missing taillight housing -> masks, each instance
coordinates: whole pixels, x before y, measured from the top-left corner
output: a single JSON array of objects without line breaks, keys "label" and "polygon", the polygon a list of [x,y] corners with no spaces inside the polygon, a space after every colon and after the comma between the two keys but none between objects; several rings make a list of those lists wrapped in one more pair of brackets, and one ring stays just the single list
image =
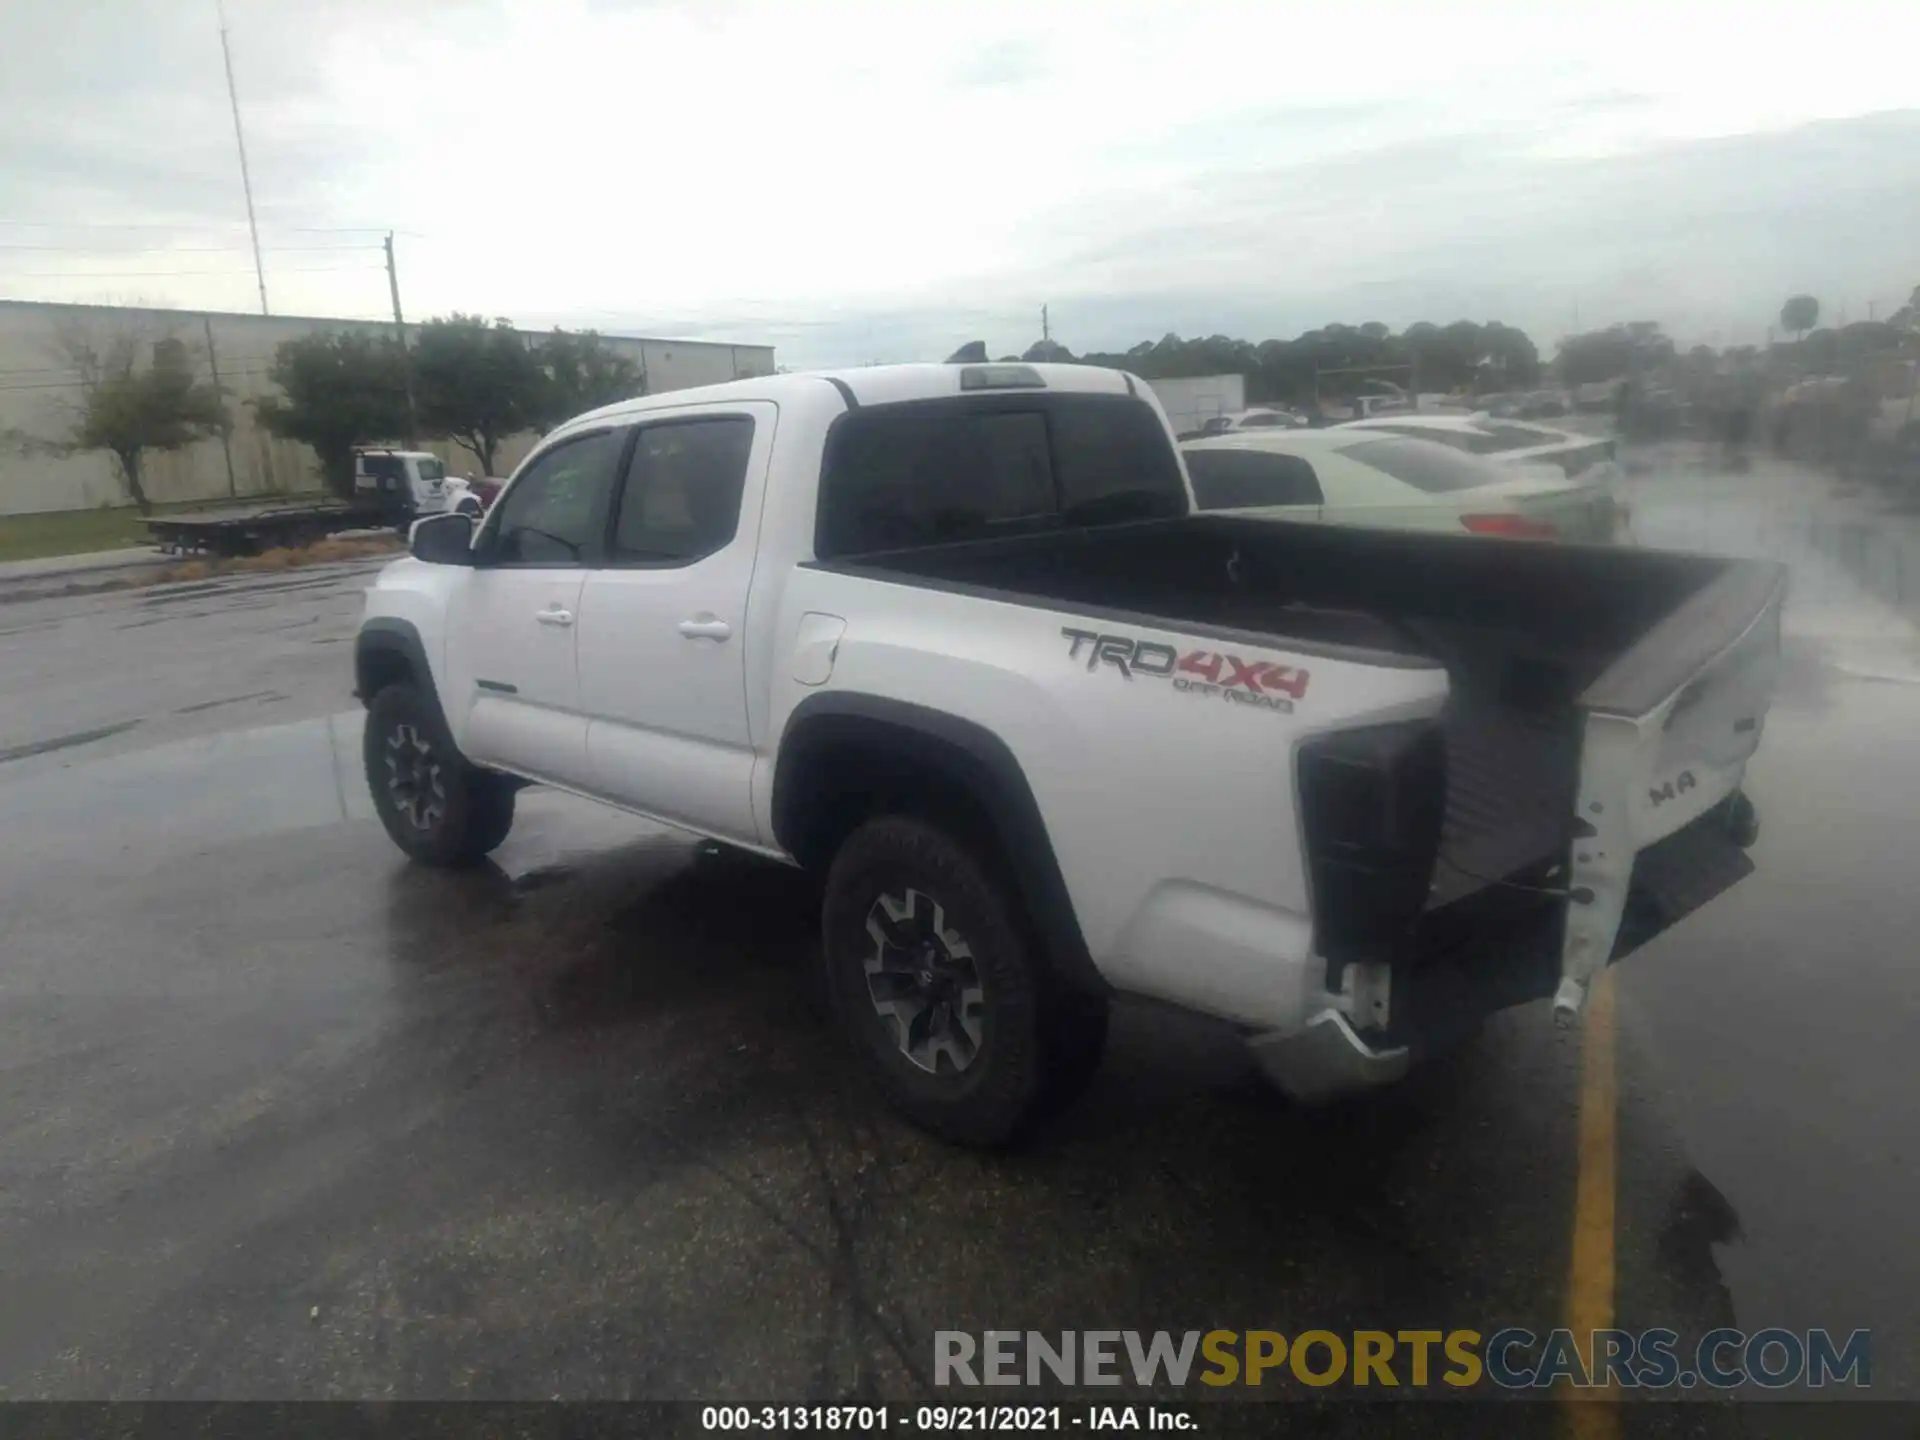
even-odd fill
[{"label": "missing taillight housing", "polygon": [[1559,532],[1553,524],[1547,521],[1514,513],[1463,514],[1460,521],[1468,531],[1474,534],[1500,536],[1509,538],[1551,540],[1557,538]]},{"label": "missing taillight housing", "polygon": [[1340,967],[1349,962],[1391,959],[1425,906],[1441,834],[1446,792],[1446,755],[1438,722],[1411,721],[1323,734],[1301,743],[1297,755],[1297,776],[1312,895],[1317,948],[1329,964],[1328,985],[1338,989]]}]

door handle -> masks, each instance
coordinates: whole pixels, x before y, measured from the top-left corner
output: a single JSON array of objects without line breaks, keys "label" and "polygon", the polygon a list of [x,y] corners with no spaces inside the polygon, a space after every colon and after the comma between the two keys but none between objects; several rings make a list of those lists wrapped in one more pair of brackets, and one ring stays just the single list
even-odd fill
[{"label": "door handle", "polygon": [[556,606],[545,610],[537,612],[535,618],[540,624],[558,627],[569,627],[575,622],[572,611]]},{"label": "door handle", "polygon": [[690,638],[723,641],[731,637],[731,626],[721,619],[687,619],[679,623],[678,630],[681,635]]}]

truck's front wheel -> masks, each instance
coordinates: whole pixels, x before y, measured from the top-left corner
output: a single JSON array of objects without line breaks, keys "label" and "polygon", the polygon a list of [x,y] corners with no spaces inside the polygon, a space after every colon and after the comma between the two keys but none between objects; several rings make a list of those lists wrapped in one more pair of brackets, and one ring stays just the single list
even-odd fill
[{"label": "truck's front wheel", "polygon": [[510,779],[469,765],[452,743],[436,704],[413,684],[395,683],[380,689],[368,706],[363,752],[367,780],[375,808],[390,837],[409,856],[426,864],[449,867],[475,864],[504,841],[513,823],[516,793]]},{"label": "truck's front wheel", "polygon": [[888,1100],[917,1125],[960,1143],[987,1146],[1007,1143],[1061,1099],[1052,1073],[1059,1063],[1091,1071],[1085,1055],[1055,1055],[1058,1005],[1008,889],[968,847],[926,821],[889,815],[863,824],[840,848],[827,879],[822,935],[831,997],[838,1021]]}]

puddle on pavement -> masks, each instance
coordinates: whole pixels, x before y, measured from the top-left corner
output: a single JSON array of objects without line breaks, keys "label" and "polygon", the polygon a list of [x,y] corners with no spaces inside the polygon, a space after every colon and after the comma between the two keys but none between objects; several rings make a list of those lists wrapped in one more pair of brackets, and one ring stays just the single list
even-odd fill
[{"label": "puddle on pavement", "polygon": [[[376,821],[361,759],[363,712],[354,710],[297,722],[221,732],[92,759],[55,753],[121,732],[123,725],[24,746],[0,772],[0,849],[9,882],[54,874],[138,868],[186,853],[205,853],[253,839],[309,828]],[[520,820],[497,858],[530,891],[563,881],[568,860],[662,832],[658,827],[572,796],[534,789],[520,796]],[[273,691],[223,701],[269,703]],[[390,846],[375,824],[369,827],[368,844]]]}]

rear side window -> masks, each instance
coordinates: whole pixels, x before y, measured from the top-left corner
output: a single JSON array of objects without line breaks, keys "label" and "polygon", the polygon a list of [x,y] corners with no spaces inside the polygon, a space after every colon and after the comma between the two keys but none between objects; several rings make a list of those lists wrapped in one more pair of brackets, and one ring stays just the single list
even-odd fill
[{"label": "rear side window", "polygon": [[1420,439],[1381,438],[1343,447],[1342,456],[1369,466],[1424,492],[1438,494],[1466,490],[1503,481],[1511,477],[1486,462]]},{"label": "rear side window", "polygon": [[683,565],[723,549],[735,536],[754,428],[751,417],[728,417],[658,423],[640,430],[620,497],[610,559],[615,564]]},{"label": "rear side window", "polygon": [[1053,525],[1184,515],[1188,504],[1171,443],[1151,408],[1128,397],[1047,395],[1015,399],[947,400],[869,407],[851,412],[836,423],[828,446],[817,517],[816,552],[821,558],[983,538]]},{"label": "rear side window", "polygon": [[1286,505],[1318,505],[1325,501],[1314,467],[1305,458],[1291,454],[1235,449],[1192,449],[1185,456],[1197,506],[1203,510],[1211,510]]}]

